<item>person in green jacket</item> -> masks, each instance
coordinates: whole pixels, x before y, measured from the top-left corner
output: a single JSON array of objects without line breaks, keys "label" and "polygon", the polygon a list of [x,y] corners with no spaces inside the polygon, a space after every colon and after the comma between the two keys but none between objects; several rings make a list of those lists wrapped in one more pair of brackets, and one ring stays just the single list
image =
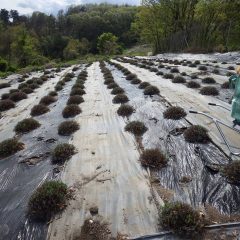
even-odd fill
[{"label": "person in green jacket", "polygon": [[229,79],[230,84],[230,88],[231,88],[235,89],[234,96],[232,102],[232,110],[231,115],[234,119],[233,124],[234,122],[234,126],[239,125],[240,125],[240,65],[236,70],[236,75],[231,76]]}]

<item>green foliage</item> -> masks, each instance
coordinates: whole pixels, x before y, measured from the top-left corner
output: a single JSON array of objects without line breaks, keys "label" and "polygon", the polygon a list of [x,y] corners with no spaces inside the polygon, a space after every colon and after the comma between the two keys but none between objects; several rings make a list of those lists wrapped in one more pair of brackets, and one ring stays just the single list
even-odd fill
[{"label": "green foliage", "polygon": [[5,60],[0,57],[0,72],[6,72],[7,68],[8,68],[8,64],[6,60]]},{"label": "green foliage", "polygon": [[[143,6],[138,8],[136,19],[132,26],[133,31],[140,34],[142,40],[153,45],[153,52],[170,51],[175,51],[184,50],[192,52],[196,52],[217,51],[221,52],[240,49],[240,45],[238,40],[240,32],[240,26],[239,28],[240,17],[237,10],[240,8],[240,1],[228,1],[212,0],[214,1],[196,0],[192,1],[186,0],[179,1],[177,0],[170,1],[166,0],[160,1],[145,0]],[[192,66],[194,67],[195,62]]]},{"label": "green foliage", "polygon": [[28,204],[28,213],[30,217],[37,220],[46,221],[50,220],[52,216],[62,210],[66,207],[66,203],[68,196],[68,192],[66,184],[63,183],[58,181],[49,181],[38,187],[31,197]]},{"label": "green foliage", "polygon": [[118,54],[122,53],[122,49],[120,45],[118,43],[118,38],[114,35],[111,33],[104,33],[98,37],[98,42],[97,46],[100,53],[104,55],[109,55]]},{"label": "green foliage", "polygon": [[13,139],[8,139],[1,142],[0,145],[0,158],[4,158],[14,154],[19,151],[23,149],[24,144],[18,141],[16,138],[11,138]]}]

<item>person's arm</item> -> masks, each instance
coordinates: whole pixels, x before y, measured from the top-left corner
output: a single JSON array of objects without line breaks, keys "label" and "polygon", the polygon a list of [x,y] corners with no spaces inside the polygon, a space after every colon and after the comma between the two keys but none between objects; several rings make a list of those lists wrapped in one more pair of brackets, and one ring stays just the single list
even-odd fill
[{"label": "person's arm", "polygon": [[229,78],[230,88],[234,88],[233,89],[235,88],[235,84],[237,79],[237,75],[234,75]]}]

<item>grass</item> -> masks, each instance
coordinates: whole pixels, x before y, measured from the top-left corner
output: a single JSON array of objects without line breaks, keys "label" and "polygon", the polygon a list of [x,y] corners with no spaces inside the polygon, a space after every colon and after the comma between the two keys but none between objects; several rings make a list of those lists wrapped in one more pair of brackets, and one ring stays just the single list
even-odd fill
[{"label": "grass", "polygon": [[174,83],[186,83],[186,79],[184,77],[180,76],[176,76],[172,81]]},{"label": "grass", "polygon": [[31,116],[39,116],[44,114],[48,112],[49,111],[50,111],[48,107],[42,104],[37,104],[39,105],[35,105],[31,110]]},{"label": "grass", "polygon": [[24,145],[24,144],[20,142],[15,138],[13,138],[5,140],[0,143],[0,158],[5,158],[14,154],[19,151],[23,149]]},{"label": "grass", "polygon": [[208,86],[210,87],[204,87],[200,90],[200,94],[205,95],[210,95],[215,96],[219,95],[219,90],[218,92],[217,88],[213,87]]},{"label": "grass", "polygon": [[125,127],[125,131],[126,131],[130,132],[136,136],[142,136],[148,129],[142,122],[138,121],[131,121],[133,122],[129,122]]},{"label": "grass", "polygon": [[6,100],[1,100],[0,103],[0,112],[6,111],[10,109],[15,107],[15,104],[12,100],[8,99],[4,99]]},{"label": "grass", "polygon": [[150,83],[146,82],[142,82],[142,84],[141,82],[138,88],[140,89],[144,89],[149,86],[150,86]]},{"label": "grass", "polygon": [[82,89],[80,88],[75,88],[73,89],[72,90],[70,94],[70,96],[78,95],[82,95],[81,96],[87,93]]},{"label": "grass", "polygon": [[68,198],[68,192],[67,185],[61,182],[57,181],[48,181],[43,184],[39,187],[36,190],[31,197],[28,204],[28,213],[31,218],[42,221],[49,221],[54,215],[55,214],[61,211],[66,207],[66,203]]},{"label": "grass", "polygon": [[142,165],[142,166],[147,167],[154,169],[160,169],[165,166],[166,166],[167,162],[167,160],[166,155],[162,153],[159,149],[148,149],[143,151],[140,157],[140,161]]},{"label": "grass", "polygon": [[213,79],[215,78],[209,77],[207,77],[203,79],[202,82],[202,83],[207,84],[214,84],[217,82]]},{"label": "grass", "polygon": [[155,95],[159,95],[160,93],[159,89],[157,87],[150,85],[151,86],[147,86],[144,90],[144,95],[149,95],[150,96]]},{"label": "grass", "polygon": [[199,212],[193,209],[190,205],[184,203],[178,202],[174,202],[176,203],[168,203],[163,206],[161,210],[160,217],[160,222],[163,227],[168,230],[171,230],[177,234],[182,235],[185,237],[188,235],[193,235],[202,233],[204,225],[206,224],[202,217],[200,216]]},{"label": "grass", "polygon": [[117,104],[122,103],[120,104],[127,103],[129,101],[128,97],[124,94],[117,94],[113,99],[113,103]]},{"label": "grass", "polygon": [[124,104],[126,105],[121,105],[117,111],[118,115],[124,117],[128,117],[134,112],[134,108],[132,106],[128,105]]},{"label": "grass", "polygon": [[75,147],[71,144],[64,143],[56,146],[52,153],[52,163],[55,164],[61,164],[70,159],[75,153]]},{"label": "grass", "polygon": [[234,161],[233,161],[228,164],[229,165],[224,166],[223,171],[222,171],[224,176],[228,179],[228,181],[232,183],[239,184],[240,182],[240,161],[238,160]]},{"label": "grass", "polygon": [[124,93],[124,90],[123,89],[119,87],[116,87],[112,89],[111,94],[115,95]]},{"label": "grass", "polygon": [[45,96],[40,100],[39,104],[48,105],[52,104],[52,103],[56,102],[56,98],[52,96],[48,95],[46,96]]},{"label": "grass", "polygon": [[84,102],[84,100],[82,96],[78,95],[73,95],[75,96],[70,96],[70,97],[67,102],[67,105],[76,104],[80,104]]},{"label": "grass", "polygon": [[185,117],[186,117],[187,114],[186,113],[184,109],[180,107],[174,106],[173,107],[169,107],[168,109],[164,111],[163,115],[165,119],[179,120]]},{"label": "grass", "polygon": [[193,81],[189,81],[187,84],[187,87],[190,88],[196,88],[194,89],[199,88],[202,86],[197,82]]},{"label": "grass", "polygon": [[58,134],[64,136],[70,136],[70,135],[80,129],[79,124],[75,121],[65,121],[61,123],[58,128]]},{"label": "grass", "polygon": [[205,128],[199,125],[194,125],[188,128],[188,129],[184,131],[184,137],[187,142],[194,143],[202,143],[204,144],[209,142],[210,140],[210,138],[208,134],[208,130]]},{"label": "grass", "polygon": [[15,93],[11,93],[9,97],[9,99],[15,102],[17,102],[27,98],[27,94],[23,92],[13,92]]},{"label": "grass", "polygon": [[25,119],[19,122],[18,123],[15,127],[15,129],[14,129],[16,133],[19,133],[24,134],[32,131],[38,128],[39,126],[40,128],[40,123],[36,120],[32,118],[28,118],[26,119]]},{"label": "grass", "polygon": [[77,104],[71,104],[67,106],[66,106],[63,111],[62,114],[64,118],[69,118],[74,117],[82,112],[80,108]]}]

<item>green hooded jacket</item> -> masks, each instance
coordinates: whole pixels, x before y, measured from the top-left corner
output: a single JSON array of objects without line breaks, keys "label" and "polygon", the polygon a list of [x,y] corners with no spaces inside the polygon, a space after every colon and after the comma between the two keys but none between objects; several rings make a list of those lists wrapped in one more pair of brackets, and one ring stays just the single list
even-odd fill
[{"label": "green hooded jacket", "polygon": [[231,116],[235,119],[239,121],[240,121],[240,76],[238,75],[234,75],[229,78],[230,86],[231,88],[235,89],[234,97],[232,103],[232,111]]}]

